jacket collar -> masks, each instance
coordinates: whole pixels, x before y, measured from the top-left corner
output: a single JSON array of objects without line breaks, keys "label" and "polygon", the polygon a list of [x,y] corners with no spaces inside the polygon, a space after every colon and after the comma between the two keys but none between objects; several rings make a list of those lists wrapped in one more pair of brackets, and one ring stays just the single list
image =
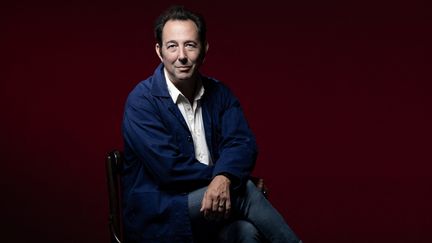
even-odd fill
[{"label": "jacket collar", "polygon": [[152,79],[153,79],[152,85],[151,92],[153,96],[168,97],[170,97],[166,83],[166,81],[164,73],[164,66],[162,63],[158,65],[158,66],[154,72]]},{"label": "jacket collar", "polygon": [[[164,65],[161,63],[156,69],[152,78],[152,83],[151,92],[153,96],[165,97],[167,99],[162,99],[162,101],[166,106],[171,113],[177,118],[185,129],[189,132],[189,129],[179,109],[172,99],[169,93],[165,77],[164,70]],[[214,162],[214,153],[212,143],[212,121],[211,116],[209,112],[210,108],[209,106],[211,102],[207,101],[210,92],[212,87],[211,82],[207,77],[201,75],[202,84],[205,90],[202,103],[203,104],[202,108],[203,120],[205,129],[206,139],[211,156]]]}]

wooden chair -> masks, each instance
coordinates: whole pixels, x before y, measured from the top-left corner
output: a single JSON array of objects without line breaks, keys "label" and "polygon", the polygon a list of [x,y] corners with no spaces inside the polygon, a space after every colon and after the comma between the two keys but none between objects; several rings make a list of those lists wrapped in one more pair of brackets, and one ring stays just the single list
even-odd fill
[{"label": "wooden chair", "polygon": [[[124,238],[123,237],[123,227],[121,217],[121,168],[124,160],[122,151],[117,150],[113,150],[107,154],[106,159],[106,173],[108,189],[109,201],[109,208],[108,227],[109,227],[111,243],[122,243]],[[255,177],[251,177],[251,179],[257,187],[261,190],[265,197],[269,196],[268,195],[268,189],[265,185],[263,179]]]}]

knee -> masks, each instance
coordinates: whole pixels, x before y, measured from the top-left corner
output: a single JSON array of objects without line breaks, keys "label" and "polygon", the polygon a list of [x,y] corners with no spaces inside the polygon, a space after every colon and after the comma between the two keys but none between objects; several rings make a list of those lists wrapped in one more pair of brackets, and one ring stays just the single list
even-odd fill
[{"label": "knee", "polygon": [[248,180],[246,184],[246,190],[248,194],[254,193],[258,193],[259,191],[255,184],[250,180]]},{"label": "knee", "polygon": [[265,199],[264,195],[263,195],[262,191],[259,190],[254,183],[250,180],[249,180],[246,185],[246,193],[247,197],[252,198],[254,198],[251,200]]},{"label": "knee", "polygon": [[259,232],[255,226],[251,223],[247,221],[243,220],[237,220],[226,226],[223,230],[221,236],[221,242],[240,243],[257,242],[261,242],[261,236]]},{"label": "knee", "polygon": [[255,184],[252,182],[253,181],[249,179],[246,184],[246,185],[248,189],[252,188],[256,188]]},{"label": "knee", "polygon": [[251,223],[247,221],[243,220],[239,220],[233,223],[235,226],[238,232],[239,232],[244,235],[253,236],[257,234],[258,232],[258,231],[255,226]]}]

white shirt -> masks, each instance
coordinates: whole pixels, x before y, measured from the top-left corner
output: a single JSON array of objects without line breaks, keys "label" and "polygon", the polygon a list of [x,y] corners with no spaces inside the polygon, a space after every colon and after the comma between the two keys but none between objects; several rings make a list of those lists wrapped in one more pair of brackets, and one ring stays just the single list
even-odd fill
[{"label": "white shirt", "polygon": [[165,77],[169,93],[173,101],[178,107],[182,115],[188,126],[189,130],[192,135],[194,145],[195,155],[196,159],[200,162],[207,165],[211,165],[212,163],[205,137],[204,123],[202,117],[201,98],[205,91],[203,86],[201,84],[199,90],[196,92],[192,106],[189,101],[177,88],[170,80],[168,76],[167,72],[164,68]]}]

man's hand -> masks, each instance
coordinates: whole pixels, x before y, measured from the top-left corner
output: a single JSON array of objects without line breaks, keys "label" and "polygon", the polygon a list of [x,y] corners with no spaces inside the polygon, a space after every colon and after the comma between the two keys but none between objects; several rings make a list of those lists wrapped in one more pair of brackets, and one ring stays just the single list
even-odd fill
[{"label": "man's hand", "polygon": [[216,175],[211,182],[208,187],[206,192],[205,192],[200,211],[204,213],[204,217],[210,220],[215,220],[217,221],[223,218],[227,219],[229,217],[231,208],[230,193],[230,187],[231,181],[226,176],[222,175]]}]

